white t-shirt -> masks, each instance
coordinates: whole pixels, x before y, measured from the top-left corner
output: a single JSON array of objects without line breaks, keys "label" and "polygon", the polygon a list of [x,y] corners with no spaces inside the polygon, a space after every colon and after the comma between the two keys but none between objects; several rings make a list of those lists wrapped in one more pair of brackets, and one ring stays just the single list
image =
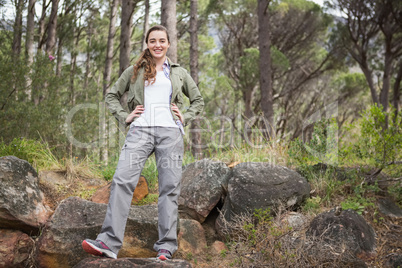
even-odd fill
[{"label": "white t-shirt", "polygon": [[145,84],[144,91],[144,113],[142,113],[140,117],[133,122],[134,126],[153,126],[174,127],[178,128],[177,124],[174,121],[170,108],[170,97],[172,93],[172,89],[171,82],[165,75],[163,71],[158,71],[154,83],[149,85]]}]

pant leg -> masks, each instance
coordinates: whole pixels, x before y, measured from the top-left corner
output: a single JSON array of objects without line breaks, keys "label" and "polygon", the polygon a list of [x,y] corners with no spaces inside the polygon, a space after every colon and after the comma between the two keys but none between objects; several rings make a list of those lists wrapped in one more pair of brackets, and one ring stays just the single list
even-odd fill
[{"label": "pant leg", "polygon": [[158,171],[159,190],[158,209],[158,227],[159,239],[154,245],[154,250],[165,249],[169,250],[172,254],[176,251],[178,246],[177,239],[178,200],[180,192],[180,184],[182,173],[183,143],[182,134],[178,128],[156,127],[155,142],[155,154]]},{"label": "pant leg", "polygon": [[115,173],[113,177],[111,188],[109,201],[105,218],[101,231],[97,238],[105,243],[116,255],[122,246],[125,229],[134,190],[138,182],[142,170],[146,160],[153,150],[153,139],[149,136],[149,128],[131,127],[127,135],[125,143],[122,149]]}]

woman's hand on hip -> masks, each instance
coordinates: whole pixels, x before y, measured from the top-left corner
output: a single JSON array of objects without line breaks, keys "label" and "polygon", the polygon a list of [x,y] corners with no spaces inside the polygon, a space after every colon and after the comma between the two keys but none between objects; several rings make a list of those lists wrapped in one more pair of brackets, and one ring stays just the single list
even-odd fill
[{"label": "woman's hand on hip", "polygon": [[172,111],[175,113],[176,117],[177,115],[182,124],[184,123],[183,120],[184,119],[183,116],[178,107],[176,104],[172,103]]},{"label": "woman's hand on hip", "polygon": [[134,119],[136,117],[140,117],[143,112],[144,114],[144,106],[142,105],[137,105],[135,109],[128,115],[125,121],[127,122],[125,123],[131,123]]}]

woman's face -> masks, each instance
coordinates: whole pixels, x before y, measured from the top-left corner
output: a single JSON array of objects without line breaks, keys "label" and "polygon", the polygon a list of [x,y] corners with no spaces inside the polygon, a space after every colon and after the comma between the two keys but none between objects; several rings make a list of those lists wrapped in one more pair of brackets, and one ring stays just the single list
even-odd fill
[{"label": "woman's face", "polygon": [[167,51],[170,46],[170,44],[168,40],[166,32],[156,30],[149,33],[148,39],[147,46],[151,53],[154,59],[158,59],[165,58]]}]

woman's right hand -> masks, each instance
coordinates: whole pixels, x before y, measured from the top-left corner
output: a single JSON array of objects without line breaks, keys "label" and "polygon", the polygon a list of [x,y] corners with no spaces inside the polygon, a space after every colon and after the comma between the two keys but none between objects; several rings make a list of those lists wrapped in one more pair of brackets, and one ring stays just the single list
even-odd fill
[{"label": "woman's right hand", "polygon": [[142,105],[137,105],[133,111],[128,115],[125,121],[127,122],[125,123],[131,123],[134,119],[136,117],[140,117],[143,112],[144,114],[144,106]]}]

